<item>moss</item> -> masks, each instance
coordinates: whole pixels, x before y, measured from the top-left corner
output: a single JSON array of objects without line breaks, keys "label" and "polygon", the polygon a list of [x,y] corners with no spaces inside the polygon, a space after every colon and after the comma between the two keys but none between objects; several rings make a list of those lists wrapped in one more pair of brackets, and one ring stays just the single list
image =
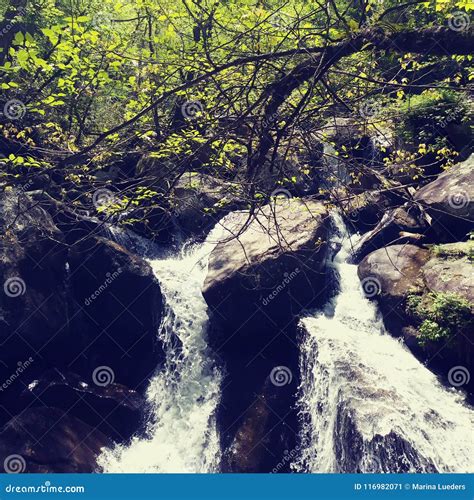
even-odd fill
[{"label": "moss", "polygon": [[464,98],[457,93],[449,90],[427,90],[418,95],[412,97],[401,104],[398,110],[401,116],[400,121],[397,126],[397,132],[407,141],[411,143],[423,142],[429,144],[433,144],[437,143],[439,139],[445,135],[442,132],[446,125],[452,122],[459,123],[466,121],[469,115],[469,111]]},{"label": "moss", "polygon": [[435,256],[440,258],[449,259],[453,259],[467,257],[469,261],[474,261],[474,240],[470,240],[466,242],[450,243],[452,244],[435,245],[432,247],[432,251]]},{"label": "moss", "polygon": [[419,324],[418,331],[419,335],[418,340],[422,346],[428,341],[435,341],[446,340],[453,337],[461,332],[468,331],[473,325],[473,319],[470,303],[464,298],[454,293],[444,293],[432,292],[424,295],[410,294],[407,299],[407,312],[413,316]]},{"label": "moss", "polygon": [[437,341],[451,337],[451,332],[446,328],[442,328],[437,322],[430,320],[425,320],[420,326],[418,330],[419,334],[419,339],[420,344],[424,344],[428,340],[433,341]]}]

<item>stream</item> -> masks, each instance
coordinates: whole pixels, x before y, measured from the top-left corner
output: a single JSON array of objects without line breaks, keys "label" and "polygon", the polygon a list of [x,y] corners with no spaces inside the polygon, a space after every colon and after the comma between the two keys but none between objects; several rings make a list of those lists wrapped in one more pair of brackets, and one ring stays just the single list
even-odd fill
[{"label": "stream", "polygon": [[[357,273],[357,266],[350,263],[351,248],[357,238],[350,236],[340,215],[334,214],[336,230],[332,242],[342,246],[332,263],[339,282],[338,292],[326,309],[301,320],[306,333],[300,347],[301,382],[298,393],[301,427],[301,447],[291,467],[296,472],[472,472],[474,411],[465,403],[461,393],[441,385],[436,376],[415,358],[401,342],[386,333],[375,304],[364,296]],[[166,308],[159,335],[165,346],[167,358],[165,366],[151,381],[147,393],[149,419],[145,433],[128,444],[105,450],[98,461],[105,472],[167,472],[210,473],[219,471],[222,453],[216,419],[223,376],[206,341],[208,310],[201,291],[206,274],[208,257],[222,234],[225,218],[209,235],[204,243],[183,250],[178,256],[150,261],[165,296]]]}]

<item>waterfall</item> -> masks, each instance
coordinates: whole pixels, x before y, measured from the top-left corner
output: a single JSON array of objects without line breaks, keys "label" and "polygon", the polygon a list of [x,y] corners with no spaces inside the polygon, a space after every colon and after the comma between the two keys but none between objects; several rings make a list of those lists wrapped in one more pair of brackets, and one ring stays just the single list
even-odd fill
[{"label": "waterfall", "polygon": [[164,343],[166,354],[166,365],[151,380],[147,393],[147,398],[150,409],[150,420],[144,437],[135,437],[128,446],[120,445],[111,450],[105,450],[99,458],[98,462],[105,472],[192,472],[197,473],[218,471],[220,463],[220,445],[215,418],[215,413],[220,397],[221,376],[206,342],[206,328],[208,320],[207,306],[200,291],[207,272],[208,257],[223,230],[219,223],[203,244],[186,249],[177,257],[150,261],[165,298],[165,311],[159,333],[160,339]]},{"label": "waterfall", "polygon": [[[443,386],[431,372],[414,357],[400,341],[386,334],[375,304],[364,296],[357,273],[357,267],[350,263],[351,248],[355,241],[348,233],[340,216],[335,215],[336,230],[332,243],[339,250],[332,264],[339,283],[338,292],[323,313],[301,319],[304,333],[300,347],[301,381],[298,398],[302,430],[298,457],[292,468],[298,472],[472,472],[474,412],[465,402],[461,392]],[[158,335],[166,350],[166,363],[151,380],[147,393],[149,416],[145,434],[127,444],[104,450],[98,461],[104,472],[219,472],[221,459],[220,441],[216,421],[216,412],[220,399],[222,377],[206,341],[208,310],[201,291],[207,271],[208,255],[223,237],[232,213],[214,229],[203,244],[185,248],[178,257],[155,259],[150,262],[161,285],[165,300],[165,312]]]},{"label": "waterfall", "polygon": [[375,305],[363,295],[357,273],[357,267],[349,262],[352,241],[340,217],[336,215],[337,237],[342,246],[334,261],[334,266],[339,278],[339,292],[330,305],[323,313],[301,320],[306,334],[301,346],[301,383],[299,393],[299,407],[303,424],[301,454],[293,469],[302,472],[473,472],[474,443],[473,438],[474,411],[466,403],[458,391],[443,387],[434,375],[410,353],[400,341],[386,334]]}]

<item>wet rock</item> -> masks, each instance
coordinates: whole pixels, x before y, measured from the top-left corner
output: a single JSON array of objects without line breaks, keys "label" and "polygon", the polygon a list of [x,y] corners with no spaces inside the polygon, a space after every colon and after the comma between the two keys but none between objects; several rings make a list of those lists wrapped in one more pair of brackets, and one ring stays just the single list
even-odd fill
[{"label": "wet rock", "polygon": [[[219,420],[224,448],[228,449],[229,469],[235,471],[270,472],[294,440],[295,418],[294,414],[295,394],[299,379],[297,329],[298,314],[305,308],[321,304],[328,295],[326,268],[327,248],[326,241],[329,223],[325,207],[319,202],[304,202],[295,199],[283,205],[268,205],[252,218],[247,212],[236,213],[234,218],[223,222],[231,233],[239,236],[218,244],[210,256],[208,274],[204,285],[203,294],[212,312],[209,342],[225,367],[226,376],[219,415]],[[268,386],[268,379],[278,366],[286,379],[277,389]],[[274,456],[264,444],[269,437],[279,452]]]},{"label": "wet rock", "polygon": [[157,153],[150,151],[139,158],[136,165],[136,175],[145,179],[149,179],[153,181],[153,185],[156,187],[166,186],[166,181],[174,177],[177,172],[177,166],[171,162],[157,156]]},{"label": "wet rock", "polygon": [[113,444],[102,433],[94,428],[56,408],[35,408],[27,410],[10,420],[0,431],[0,471],[10,473],[20,472],[33,473],[76,473],[93,472],[97,469],[96,458],[102,448]]},{"label": "wet rock", "polygon": [[77,208],[73,203],[68,203],[55,199],[46,192],[42,190],[30,192],[29,196],[41,207],[50,214],[53,221],[56,226],[61,232],[66,243],[71,245],[84,238],[92,234],[98,234],[103,230],[104,224],[101,220],[95,217],[95,208],[91,201],[91,206],[89,210]]},{"label": "wet rock", "polygon": [[71,416],[76,417],[115,441],[120,442],[128,440],[139,428],[142,423],[143,412],[146,405],[144,398],[134,391],[122,385],[108,382],[108,380],[103,378],[108,373],[96,371],[93,383],[86,382],[76,374],[68,372],[63,374],[57,370],[52,370],[43,374],[39,378],[32,381],[22,393],[20,403],[23,412],[24,408],[54,407],[62,410]]},{"label": "wet rock", "polygon": [[[411,313],[407,307],[407,298],[411,295],[426,297],[433,293],[448,294],[452,297],[459,297],[469,300],[474,311],[474,287],[472,283],[472,242],[437,245],[428,250],[409,245],[393,245],[378,250],[365,257],[359,265],[358,271],[364,288],[369,296],[377,299],[387,328],[394,335],[401,336],[412,352],[435,372],[447,377],[453,366],[461,366],[470,371],[474,370],[472,340],[468,331],[461,330],[437,341],[425,339],[421,343],[418,331],[422,321]],[[472,391],[474,387],[472,382],[467,381],[465,389]],[[452,329],[458,328],[453,324]]]},{"label": "wet rock", "polygon": [[424,280],[428,289],[436,292],[447,293],[455,293],[465,298],[474,305],[473,257],[474,251],[474,241],[471,240],[464,243],[437,245],[432,253],[432,258],[423,266],[422,271]]},{"label": "wet rock", "polygon": [[161,320],[162,306],[162,297],[159,285],[149,264],[143,259],[131,253],[118,244],[101,237],[92,237],[76,244],[71,250],[69,258],[70,272],[70,281],[76,307],[73,318],[72,330],[78,345],[77,354],[71,366],[72,370],[82,375],[91,377],[94,369],[104,365],[113,371],[115,381],[136,389],[143,388],[148,379],[164,356],[162,346],[157,339],[157,332]]},{"label": "wet rock", "polygon": [[351,196],[346,199],[344,195],[335,201],[342,211],[346,220],[356,231],[364,233],[372,230],[377,226],[388,209],[400,203],[394,195],[393,197],[383,193],[379,190],[368,190],[363,193]]},{"label": "wet rock", "polygon": [[377,434],[370,440],[365,439],[357,428],[357,424],[354,416],[344,403],[340,403],[337,412],[335,431],[336,438],[335,443],[335,451],[337,468],[336,473],[419,473],[424,472],[433,473],[438,472],[432,461],[424,457],[404,438],[393,431],[385,435]]},{"label": "wet rock", "polygon": [[467,160],[452,167],[440,175],[437,179],[418,190],[414,199],[426,208],[433,220],[432,229],[440,242],[450,242],[462,240],[471,229],[474,221],[474,155],[471,155]]},{"label": "wet rock", "polygon": [[273,377],[268,377],[262,390],[254,399],[250,406],[238,420],[234,437],[224,456],[223,472],[245,473],[266,472],[289,472],[293,456],[289,451],[296,449],[296,434],[290,430],[298,428],[296,410],[286,405],[294,389],[291,384],[278,386],[272,381]]}]

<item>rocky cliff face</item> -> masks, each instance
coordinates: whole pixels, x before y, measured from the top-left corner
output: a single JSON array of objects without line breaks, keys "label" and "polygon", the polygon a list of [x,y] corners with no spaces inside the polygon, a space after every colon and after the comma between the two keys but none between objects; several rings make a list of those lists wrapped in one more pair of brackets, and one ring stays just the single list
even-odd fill
[{"label": "rocky cliff face", "polygon": [[[417,239],[416,245],[411,244],[382,246],[364,257],[359,265],[359,275],[364,286],[371,285],[370,295],[378,301],[387,327],[394,334],[402,337],[415,354],[428,364],[432,369],[446,377],[451,385],[473,391],[474,354],[472,346],[474,295],[472,264],[474,252],[473,242],[468,233],[474,229],[474,215],[472,211],[474,163],[472,155],[468,160],[452,167],[432,182],[419,189],[414,197],[415,202],[425,211],[424,225],[417,228],[427,239]],[[378,227],[362,239],[355,255],[364,255],[371,244],[382,242],[379,233],[388,230],[383,218]],[[458,366],[468,374],[459,385],[450,376]]]},{"label": "rocky cliff face", "polygon": [[[23,192],[11,191],[1,193],[0,302],[0,402],[1,406],[0,425],[6,424],[0,434],[1,451],[6,456],[22,454],[28,471],[88,471],[94,468],[94,455],[106,442],[128,439],[139,427],[144,406],[136,402],[148,379],[164,356],[156,336],[161,317],[162,300],[159,286],[148,263],[111,240],[82,232],[86,237],[71,236],[80,224],[71,224],[59,229],[49,212]],[[62,456],[66,451],[61,441],[68,432],[79,445],[72,446],[67,459],[61,466]],[[42,436],[43,430],[50,425],[51,431],[34,446],[29,444],[31,435]],[[69,414],[60,424],[54,425],[56,415]],[[126,425],[117,422],[117,415],[125,416]],[[80,444],[90,431],[89,443]],[[100,416],[100,426],[94,420],[93,415]],[[22,431],[24,425],[28,426],[29,434]]]}]

